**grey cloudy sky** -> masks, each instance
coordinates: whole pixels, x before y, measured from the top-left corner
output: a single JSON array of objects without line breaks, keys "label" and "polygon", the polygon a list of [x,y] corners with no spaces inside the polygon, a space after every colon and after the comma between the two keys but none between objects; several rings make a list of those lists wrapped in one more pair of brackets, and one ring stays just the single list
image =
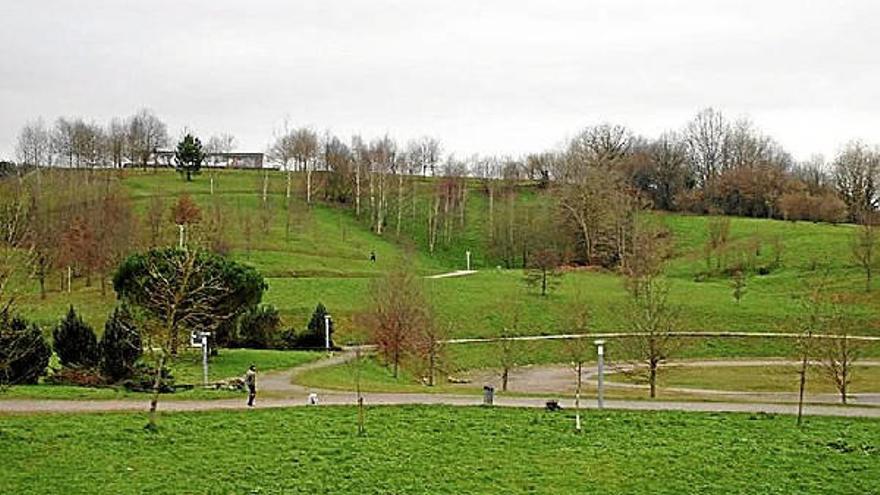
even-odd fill
[{"label": "grey cloudy sky", "polygon": [[101,122],[148,106],[167,122],[174,136],[185,126],[204,135],[229,131],[238,137],[242,150],[263,150],[286,116],[293,125],[307,125],[344,135],[358,131],[369,137],[389,133],[401,139],[427,134],[439,136],[448,152],[519,154],[553,147],[582,127],[605,121],[625,124],[649,137],[669,128],[679,128],[701,107],[714,106],[733,118],[745,114],[801,159],[816,151],[830,156],[851,137],[880,144],[880,32],[877,28],[880,1],[620,1],[372,1],[83,0],[71,1],[0,0],[0,156],[12,157],[17,131],[25,121],[41,116],[49,122],[60,115],[81,116]]}]

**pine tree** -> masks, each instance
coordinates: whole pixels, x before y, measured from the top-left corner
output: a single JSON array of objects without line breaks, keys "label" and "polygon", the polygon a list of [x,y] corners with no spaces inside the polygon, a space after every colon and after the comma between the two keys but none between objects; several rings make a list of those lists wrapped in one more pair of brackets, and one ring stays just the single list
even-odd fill
[{"label": "pine tree", "polygon": [[192,181],[191,176],[199,174],[202,163],[205,157],[200,139],[189,134],[187,134],[177,145],[175,153],[175,167],[177,171],[185,176],[187,181]]},{"label": "pine tree", "polygon": [[99,364],[100,352],[94,330],[84,322],[76,313],[71,305],[66,316],[55,328],[53,332],[53,346],[63,367],[93,367]]},{"label": "pine tree", "polygon": [[101,357],[101,368],[104,375],[114,381],[118,381],[130,377],[137,361],[143,353],[140,332],[134,325],[129,311],[123,306],[115,309],[106,322],[104,334],[100,343]]}]

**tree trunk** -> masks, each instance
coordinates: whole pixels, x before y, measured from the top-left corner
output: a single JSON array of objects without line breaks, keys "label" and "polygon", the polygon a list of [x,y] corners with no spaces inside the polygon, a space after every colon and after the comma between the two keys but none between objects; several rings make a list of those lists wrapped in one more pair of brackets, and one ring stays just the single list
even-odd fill
[{"label": "tree trunk", "polygon": [[399,172],[398,177],[398,189],[397,212],[396,234],[399,238],[401,231],[402,216],[403,202],[403,174]]},{"label": "tree trunk", "polygon": [[656,398],[656,390],[657,368],[658,365],[656,359],[651,359],[649,365],[650,371],[649,376],[650,394],[650,398]]},{"label": "tree trunk", "polygon": [[356,204],[356,217],[360,217],[361,207],[361,183],[360,164],[356,164],[355,171],[355,182],[356,194],[355,198]]},{"label": "tree trunk", "polygon": [[164,352],[162,352],[155,374],[148,418],[148,429],[152,430],[156,430],[157,426],[157,408],[160,390],[162,372],[165,362],[165,357]]},{"label": "tree trunk", "polygon": [[510,371],[508,367],[504,367],[502,374],[502,390],[503,392],[507,392],[508,388],[509,376],[509,371]]},{"label": "tree trunk", "polygon": [[307,163],[305,166],[306,167],[307,189],[307,203],[311,205],[311,183],[312,169],[311,165]]}]

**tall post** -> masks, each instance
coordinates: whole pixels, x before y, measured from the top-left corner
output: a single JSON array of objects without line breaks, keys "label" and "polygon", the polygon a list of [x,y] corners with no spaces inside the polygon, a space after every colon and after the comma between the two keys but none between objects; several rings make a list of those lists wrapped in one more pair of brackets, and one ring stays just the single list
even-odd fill
[{"label": "tall post", "polygon": [[602,409],[604,406],[604,348],[605,340],[597,340],[594,342],[597,347],[597,376],[598,380],[597,395],[597,405],[598,409]]},{"label": "tall post", "polygon": [[328,353],[331,349],[330,340],[330,327],[331,315],[326,313],[324,317],[325,319],[325,348]]},{"label": "tall post", "polygon": [[468,250],[466,252],[466,268],[469,272],[471,269],[471,252],[472,251]]},{"label": "tall post", "polygon": [[209,353],[208,344],[208,332],[202,332],[201,335],[202,352],[203,370],[203,384],[206,388],[208,385],[208,357]]},{"label": "tall post", "polygon": [[69,295],[71,293],[72,273],[72,268],[69,264],[67,270],[67,291]]}]

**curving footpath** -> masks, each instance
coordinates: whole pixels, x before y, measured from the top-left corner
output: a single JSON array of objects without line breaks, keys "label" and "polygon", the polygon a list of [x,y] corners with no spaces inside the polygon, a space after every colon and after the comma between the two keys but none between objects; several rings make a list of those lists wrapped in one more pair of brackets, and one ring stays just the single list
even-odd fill
[{"label": "curving footpath", "polygon": [[[278,398],[258,398],[258,408],[296,407],[307,405],[308,394],[314,392],[319,394],[320,405],[355,405],[358,397],[352,392],[329,391],[309,388],[294,383],[297,375],[308,370],[345,363],[354,353],[347,352],[287,370],[266,373],[260,380],[261,390]],[[797,414],[797,405],[789,403],[747,402],[707,402],[648,400],[605,400],[606,409],[708,412],[729,412],[783,414]],[[0,414],[59,413],[77,413],[123,411],[148,411],[148,400],[48,400],[15,399],[0,401]],[[409,393],[363,393],[367,406],[424,404],[429,405],[474,406],[483,403],[480,395]],[[177,400],[160,401],[159,411],[248,410],[243,395],[241,399],[195,400],[191,401]],[[862,406],[841,406],[821,404],[807,404],[804,408],[805,415],[880,418],[880,407]],[[546,398],[495,396],[495,406],[544,408],[547,398],[557,398],[558,394],[548,393]],[[586,409],[597,408],[595,400],[581,400],[581,406]],[[573,399],[561,399],[560,403],[565,409],[574,407]],[[723,361],[714,361],[712,365],[722,365]]]}]

